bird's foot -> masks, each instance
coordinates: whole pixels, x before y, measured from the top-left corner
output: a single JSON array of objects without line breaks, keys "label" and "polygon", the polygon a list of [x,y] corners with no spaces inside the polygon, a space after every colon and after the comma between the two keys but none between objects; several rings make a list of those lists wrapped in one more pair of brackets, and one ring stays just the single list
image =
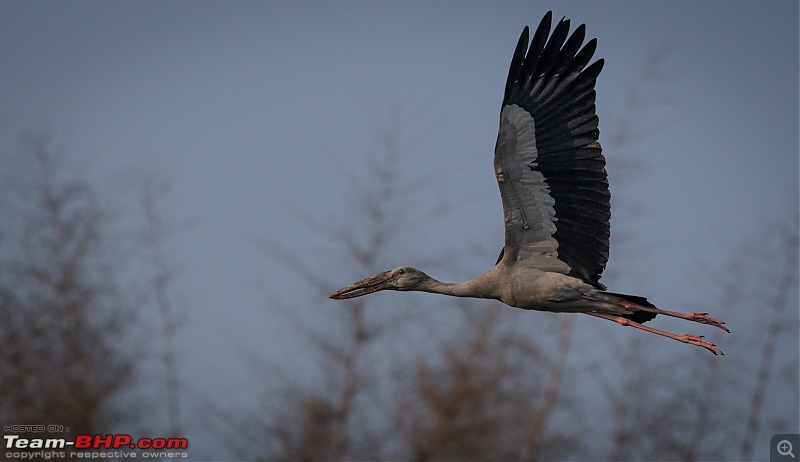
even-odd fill
[{"label": "bird's foot", "polygon": [[704,348],[710,351],[715,355],[724,355],[724,353],[716,347],[716,345],[709,341],[705,340],[703,336],[696,335],[690,334],[680,334],[675,336],[671,338],[673,338],[684,343],[696,345]]},{"label": "bird's foot", "polygon": [[730,333],[730,330],[724,326],[725,322],[723,322],[709,316],[708,317],[708,313],[700,313],[688,312],[690,313],[685,313],[687,317],[685,318],[692,321],[713,326],[721,329],[729,333]]}]

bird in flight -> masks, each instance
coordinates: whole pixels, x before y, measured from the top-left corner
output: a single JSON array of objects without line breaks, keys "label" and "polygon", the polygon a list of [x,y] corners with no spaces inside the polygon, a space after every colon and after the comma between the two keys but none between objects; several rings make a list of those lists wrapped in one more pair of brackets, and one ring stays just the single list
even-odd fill
[{"label": "bird in flight", "polygon": [[524,28],[513,56],[505,88],[494,158],[494,173],[499,187],[504,213],[504,246],[494,267],[473,280],[458,284],[441,282],[414,268],[401,267],[358,281],[331,294],[330,298],[339,300],[362,296],[382,290],[421,291],[460,297],[495,299],[513,307],[539,311],[583,313],[705,348],[716,355],[723,352],[699,335],[675,334],[643,325],[660,314],[714,326],[729,332],[722,322],[702,313],[668,311],[657,308],[644,297],[608,292],[599,281],[608,259],[610,230],[610,196],[604,159],[598,139],[598,119],[595,109],[595,83],[604,63],[602,59],[589,64],[596,47],[596,38],[584,44],[585,26],[581,25],[569,34],[570,20],[561,19],[551,33],[552,11],[543,17],[529,44],[529,28]]}]

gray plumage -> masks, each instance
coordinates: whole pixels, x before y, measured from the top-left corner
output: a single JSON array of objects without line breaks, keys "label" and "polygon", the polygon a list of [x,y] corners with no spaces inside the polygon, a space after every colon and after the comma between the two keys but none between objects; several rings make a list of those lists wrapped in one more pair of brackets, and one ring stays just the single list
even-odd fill
[{"label": "gray plumage", "polygon": [[529,45],[527,26],[523,31],[513,56],[505,89],[494,159],[494,169],[503,206],[505,233],[504,246],[497,264],[481,276],[461,284],[443,283],[414,268],[402,267],[370,277],[340,289],[329,297],[335,299],[348,299],[381,290],[420,291],[462,297],[495,299],[513,307],[543,311],[584,313],[706,348],[714,354],[723,354],[713,344],[696,335],[670,333],[641,325],[661,314],[711,325],[728,331],[721,322],[702,313],[682,313],[658,309],[643,297],[607,292],[599,280],[608,259],[610,228],[610,195],[595,110],[595,82],[603,65],[602,59],[588,65],[596,47],[595,38],[584,44],[585,26],[581,25],[570,36],[569,20],[561,19],[550,35],[552,15],[549,11],[541,21]]}]

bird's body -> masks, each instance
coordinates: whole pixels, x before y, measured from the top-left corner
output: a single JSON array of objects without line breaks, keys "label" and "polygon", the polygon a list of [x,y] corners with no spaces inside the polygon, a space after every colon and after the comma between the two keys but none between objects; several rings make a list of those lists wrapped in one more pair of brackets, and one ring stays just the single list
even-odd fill
[{"label": "bird's body", "polygon": [[530,310],[557,312],[581,312],[593,310],[609,314],[624,315],[633,315],[632,311],[621,306],[611,303],[613,296],[571,276],[522,265],[511,265],[500,263],[475,279],[459,284],[441,282],[414,268],[402,267],[360,281],[339,291],[334,298],[341,299],[351,298],[373,292],[378,288],[402,291],[419,291],[459,297],[495,299],[513,307]]},{"label": "bird's body", "polygon": [[595,38],[583,45],[585,28],[582,24],[569,36],[569,21],[562,19],[550,35],[551,15],[549,11],[542,20],[529,45],[527,26],[523,31],[513,56],[505,89],[494,159],[494,173],[499,187],[504,213],[505,243],[497,264],[481,276],[461,284],[442,283],[413,268],[401,267],[360,281],[331,294],[332,299],[348,299],[381,290],[421,291],[461,297],[496,299],[510,306],[524,309],[557,312],[581,312],[706,348],[715,354],[722,354],[712,343],[694,335],[676,335],[641,325],[661,314],[712,325],[728,331],[722,323],[702,313],[682,313],[658,309],[642,297],[607,292],[599,280],[608,260],[610,229],[610,197],[604,159],[599,142],[598,120],[595,110],[595,81],[603,66],[602,59],[588,65],[596,46]]}]

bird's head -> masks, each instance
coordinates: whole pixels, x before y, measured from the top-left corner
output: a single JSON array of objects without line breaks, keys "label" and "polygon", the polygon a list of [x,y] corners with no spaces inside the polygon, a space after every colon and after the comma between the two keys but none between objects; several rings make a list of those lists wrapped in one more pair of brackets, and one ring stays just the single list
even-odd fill
[{"label": "bird's head", "polygon": [[392,290],[405,291],[414,290],[423,281],[431,278],[423,272],[411,267],[399,267],[393,270],[381,273],[354,283],[339,290],[330,295],[329,298],[339,300],[357,297],[382,290]]}]

